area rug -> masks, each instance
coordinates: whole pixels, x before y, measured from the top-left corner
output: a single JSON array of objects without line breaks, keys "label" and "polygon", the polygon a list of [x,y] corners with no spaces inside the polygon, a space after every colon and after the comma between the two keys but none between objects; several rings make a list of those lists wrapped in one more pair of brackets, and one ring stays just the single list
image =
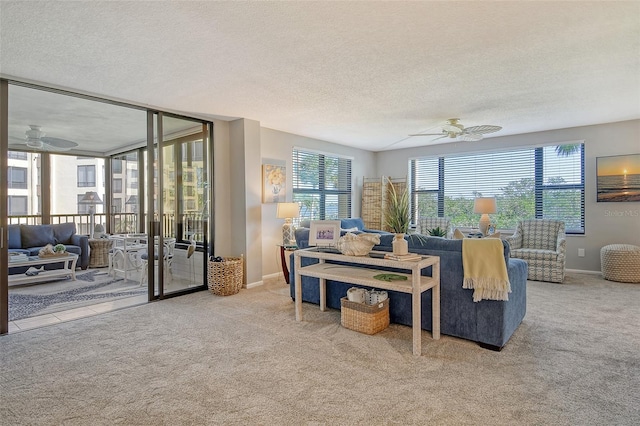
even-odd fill
[{"label": "area rug", "polygon": [[9,320],[12,321],[89,305],[117,299],[145,294],[147,290],[146,286],[142,288],[137,282],[125,281],[121,278],[113,278],[105,272],[98,270],[90,270],[76,275],[76,282],[70,279],[53,281],[30,285],[14,286],[9,288]]}]

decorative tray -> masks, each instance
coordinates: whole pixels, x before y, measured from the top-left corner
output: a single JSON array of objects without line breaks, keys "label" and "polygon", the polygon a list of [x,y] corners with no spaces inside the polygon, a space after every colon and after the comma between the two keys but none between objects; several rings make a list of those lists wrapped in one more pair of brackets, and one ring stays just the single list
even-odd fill
[{"label": "decorative tray", "polygon": [[59,253],[43,254],[39,254],[38,257],[43,258],[57,257],[61,257],[68,256],[68,252],[62,252],[64,253]]}]

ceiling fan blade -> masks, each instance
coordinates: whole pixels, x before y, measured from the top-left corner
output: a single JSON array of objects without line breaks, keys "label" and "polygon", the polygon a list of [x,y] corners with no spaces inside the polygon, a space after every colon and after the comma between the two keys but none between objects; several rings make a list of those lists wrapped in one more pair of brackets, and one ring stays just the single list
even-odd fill
[{"label": "ceiling fan blade", "polygon": [[441,133],[430,134],[426,133],[413,134],[409,134],[409,136],[446,136],[446,134],[443,135],[442,131]]},{"label": "ceiling fan blade", "polygon": [[52,137],[42,137],[41,139],[43,143],[48,145],[58,150],[69,150],[79,145],[75,142],[64,139]]},{"label": "ceiling fan blade", "polygon": [[460,139],[464,141],[475,142],[473,141],[478,141],[483,139],[483,135],[479,133],[464,133],[464,134],[460,136]]},{"label": "ceiling fan blade", "polygon": [[474,126],[463,129],[465,133],[474,134],[484,134],[493,133],[498,131],[502,129],[502,127],[501,126],[489,125],[481,125],[477,126]]}]

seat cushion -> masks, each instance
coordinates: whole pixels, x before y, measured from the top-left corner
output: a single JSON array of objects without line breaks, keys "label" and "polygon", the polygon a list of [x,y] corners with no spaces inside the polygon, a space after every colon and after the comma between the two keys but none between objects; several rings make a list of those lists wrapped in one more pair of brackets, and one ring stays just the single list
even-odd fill
[{"label": "seat cushion", "polygon": [[550,250],[532,249],[511,249],[511,256],[517,258],[525,260],[539,260],[556,261],[558,257],[559,253],[555,251]]}]

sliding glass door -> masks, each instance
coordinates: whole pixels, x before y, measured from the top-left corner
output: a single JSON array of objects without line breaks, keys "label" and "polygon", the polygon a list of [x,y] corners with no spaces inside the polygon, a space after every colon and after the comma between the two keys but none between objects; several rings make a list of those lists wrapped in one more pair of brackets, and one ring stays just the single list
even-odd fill
[{"label": "sliding glass door", "polygon": [[[152,148],[147,147],[147,166],[146,205],[148,221],[147,228],[153,236],[153,241],[149,240],[149,252],[153,251],[153,264],[149,261],[145,264],[149,279],[149,286],[155,297],[162,297],[169,294],[189,291],[206,285],[206,250],[207,244],[209,196],[207,148],[210,139],[211,127],[205,123],[159,113],[152,116],[155,135]],[[154,154],[149,156],[150,148]]]}]

